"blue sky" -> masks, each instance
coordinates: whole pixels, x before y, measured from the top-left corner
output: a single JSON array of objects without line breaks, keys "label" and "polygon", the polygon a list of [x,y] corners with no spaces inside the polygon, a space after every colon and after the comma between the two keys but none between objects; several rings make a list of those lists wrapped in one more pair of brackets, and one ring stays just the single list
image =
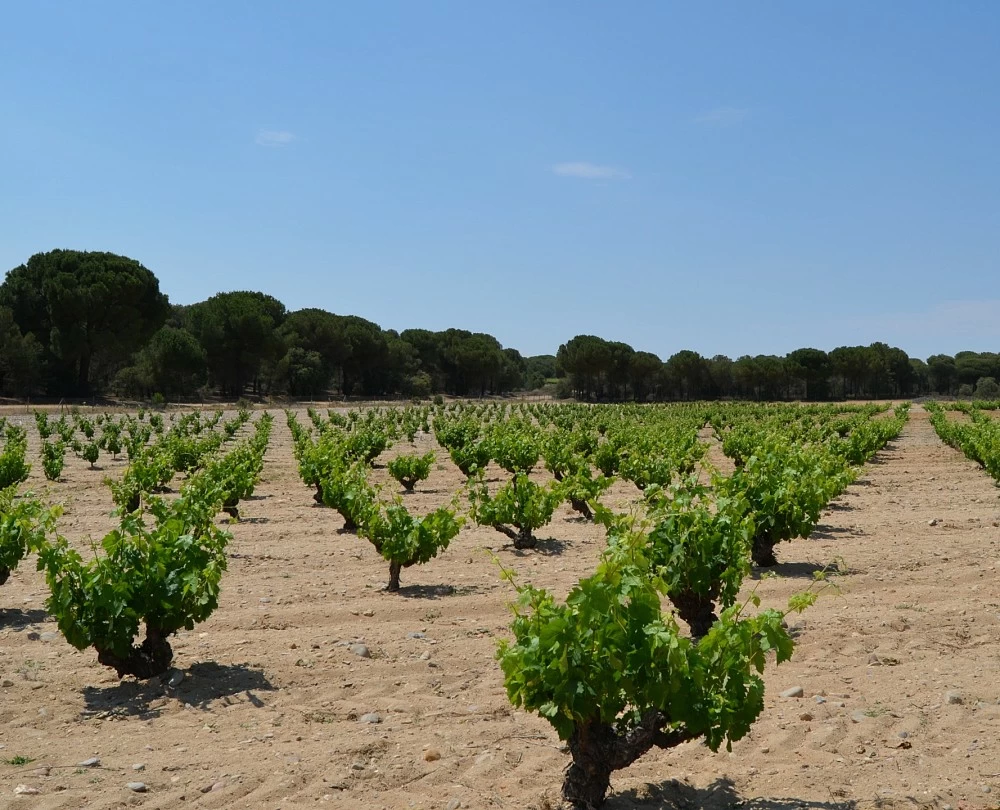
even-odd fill
[{"label": "blue sky", "polygon": [[281,3],[18,3],[5,8],[0,72],[0,269],[15,267],[36,252],[58,247],[107,250],[135,257],[156,273],[173,302],[191,303],[222,290],[258,288],[293,308],[315,306],[368,318],[388,328],[453,326],[489,332],[526,354],[547,353],[577,333],[597,334],[666,356],[682,348],[734,356],[885,340],[917,356],[965,349],[1000,351],[1000,5],[993,2],[470,3],[464,2]]}]

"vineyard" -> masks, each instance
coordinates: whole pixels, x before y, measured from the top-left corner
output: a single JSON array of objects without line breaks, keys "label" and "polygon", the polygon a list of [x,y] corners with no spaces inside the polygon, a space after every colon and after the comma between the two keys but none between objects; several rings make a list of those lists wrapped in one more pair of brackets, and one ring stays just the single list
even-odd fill
[{"label": "vineyard", "polygon": [[944,405],[769,405],[738,403],[603,406],[458,402],[353,410],[7,413],[0,425],[0,806],[101,807],[431,807],[785,807],[995,806],[1000,784],[991,748],[1000,714],[1000,650],[995,642],[1000,590],[994,583],[1000,520],[1000,422],[996,403]]}]

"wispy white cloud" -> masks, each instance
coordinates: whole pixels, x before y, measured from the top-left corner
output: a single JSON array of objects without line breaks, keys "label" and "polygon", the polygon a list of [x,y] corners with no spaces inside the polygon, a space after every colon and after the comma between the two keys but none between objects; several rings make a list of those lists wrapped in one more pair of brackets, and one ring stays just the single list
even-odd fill
[{"label": "wispy white cloud", "polygon": [[560,176],[597,180],[631,179],[631,174],[623,169],[604,165],[599,165],[587,162],[565,162],[552,166],[553,173]]},{"label": "wispy white cloud", "polygon": [[255,141],[258,145],[272,147],[286,146],[295,140],[296,136],[291,132],[287,131],[265,130],[259,130],[256,136]]},{"label": "wispy white cloud", "polygon": [[706,125],[723,127],[736,125],[748,119],[750,115],[750,109],[727,106],[723,106],[707,110],[701,113],[694,118],[694,123]]}]

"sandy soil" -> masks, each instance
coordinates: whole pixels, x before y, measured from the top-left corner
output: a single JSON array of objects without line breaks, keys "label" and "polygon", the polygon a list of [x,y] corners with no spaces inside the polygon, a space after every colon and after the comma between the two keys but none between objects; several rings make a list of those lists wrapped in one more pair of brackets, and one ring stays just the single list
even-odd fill
[{"label": "sandy soil", "polygon": [[[510,588],[500,581],[490,550],[522,577],[562,593],[591,570],[603,544],[601,531],[562,510],[544,535],[553,538],[534,552],[514,552],[500,534],[468,525],[441,558],[403,572],[403,592],[386,595],[387,566],[366,541],[339,532],[340,517],[313,504],[311,493],[297,478],[287,429],[280,413],[258,496],[241,508],[219,609],[209,621],[175,640],[175,665],[185,673],[180,685],[119,681],[88,652],[69,648],[44,612],[45,584],[29,560],[0,591],[0,759],[30,757],[28,765],[0,764],[0,807],[46,808],[177,807],[230,808],[554,808],[567,756],[547,723],[509,707],[494,656],[496,641],[507,631]],[[747,807],[764,809],[879,807],[996,807],[1000,799],[996,741],[1000,727],[1000,587],[996,575],[1000,513],[997,488],[983,472],[936,438],[922,409],[916,407],[903,434],[830,509],[813,537],[779,546],[780,577],[758,583],[766,605],[781,605],[817,568],[839,560],[838,595],[828,594],[802,618],[794,661],[767,671],[767,708],[749,737],[717,755],[696,744],[650,754],[614,778],[610,807]],[[67,506],[61,528],[71,538],[98,537],[110,528],[111,495],[99,482],[124,464],[101,459],[102,472],[71,458],[63,481],[49,486],[40,476],[37,435],[31,427],[32,487]],[[430,479],[406,503],[426,511],[451,498],[463,479],[443,453]],[[780,698],[780,691],[801,685],[803,698]],[[636,494],[622,484],[611,496],[616,501]],[[369,659],[350,651],[352,641],[368,646]],[[18,784],[39,790],[37,795],[14,796]],[[126,783],[144,781],[148,793],[132,793]],[[77,767],[91,756],[101,759],[97,767]],[[416,443],[422,452],[434,441],[424,436]]]}]

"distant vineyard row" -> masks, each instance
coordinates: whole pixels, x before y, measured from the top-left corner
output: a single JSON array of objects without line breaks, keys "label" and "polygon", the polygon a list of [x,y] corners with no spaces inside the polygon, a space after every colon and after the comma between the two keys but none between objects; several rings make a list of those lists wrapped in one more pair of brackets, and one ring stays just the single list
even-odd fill
[{"label": "distant vineyard row", "polygon": [[[805,406],[698,403],[672,406],[458,403],[308,414],[308,423],[286,412],[301,479],[330,511],[331,526],[367,539],[389,565],[388,591],[400,590],[402,570],[429,562],[458,538],[467,521],[495,529],[524,551],[544,542],[538,535],[561,503],[605,527],[606,544],[593,574],[580,580],[564,600],[529,582],[517,582],[498,555],[498,575],[510,580],[517,596],[510,636],[499,643],[498,656],[510,702],[547,718],[573,755],[563,783],[563,797],[577,808],[603,805],[613,773],[654,747],[668,748],[698,738],[714,749],[744,737],[764,707],[762,671],[772,652],[779,663],[791,656],[794,644],[784,624],[787,613],[807,609],[823,586],[822,578],[777,610],[742,589],[753,566],[774,567],[778,543],[812,533],[824,508],[857,477],[862,466],[903,430],[910,406]],[[94,419],[36,417],[39,433],[64,447],[117,446],[130,457],[126,473],[111,486],[120,526],[105,537],[98,555],[86,561],[57,531],[59,510],[30,495],[16,496],[17,481],[9,481],[0,504],[0,559],[5,577],[26,555],[36,552],[51,592],[47,605],[70,644],[97,651],[98,660],[123,674],[145,677],[165,672],[171,663],[170,634],[204,620],[216,609],[229,536],[215,521],[220,510],[239,520],[239,502],[254,492],[272,429],[272,418],[243,411],[234,418],[149,414]],[[961,406],[969,421],[949,421],[946,408],[931,406],[932,419],[941,436],[997,474],[998,424],[985,409]],[[381,462],[405,493],[419,487],[437,463],[454,463],[467,480],[442,506],[419,515],[393,487],[373,483],[372,466]],[[25,431],[10,425],[0,468],[25,476]],[[604,497],[615,480],[634,486],[631,506],[619,512]],[[185,475],[174,498],[158,495],[178,472]],[[719,451],[728,458],[727,473],[709,461]],[[416,452],[432,437],[438,451]]]}]

